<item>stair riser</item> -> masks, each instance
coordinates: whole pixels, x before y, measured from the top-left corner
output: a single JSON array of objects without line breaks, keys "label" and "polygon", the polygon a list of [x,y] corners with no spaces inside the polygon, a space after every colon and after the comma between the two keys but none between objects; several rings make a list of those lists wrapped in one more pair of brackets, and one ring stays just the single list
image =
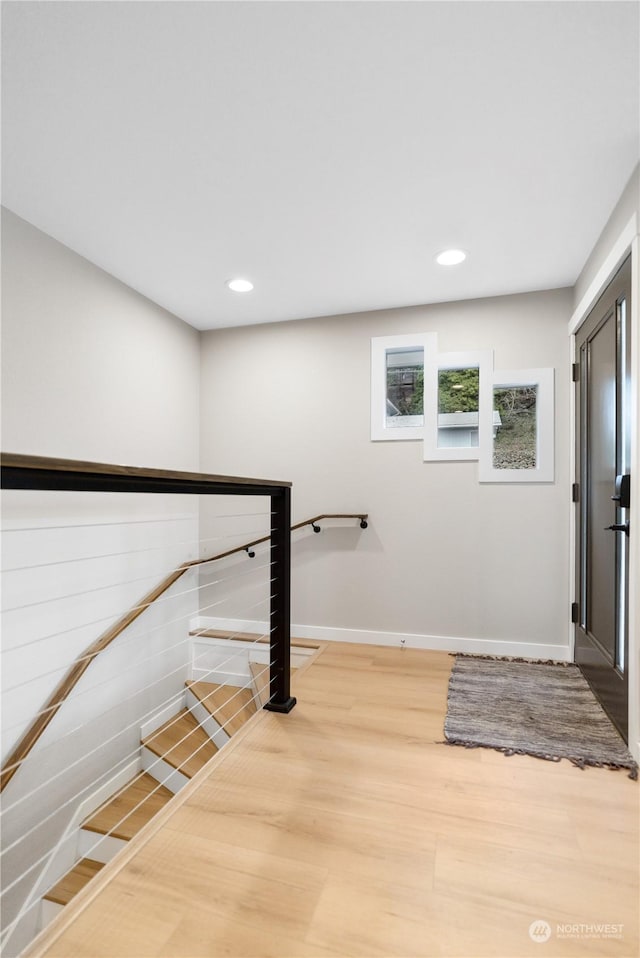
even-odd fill
[{"label": "stair riser", "polygon": [[143,746],[141,750],[142,764],[143,770],[147,771],[158,781],[175,794],[183,788],[190,781],[189,777],[177,770]]},{"label": "stair riser", "polygon": [[270,688],[269,675],[264,672],[264,668],[262,664],[250,661],[249,666],[251,671],[253,683],[253,688],[255,691],[256,708],[261,709],[269,700]]},{"label": "stair riser", "polygon": [[41,902],[41,928],[45,928],[63,909],[65,907],[57,903],[42,899]]},{"label": "stair riser", "polygon": [[145,723],[140,726],[140,736],[141,740],[149,736],[182,710],[185,706],[184,695],[184,691],[172,698],[169,705],[158,711],[150,718]]},{"label": "stair riser", "polygon": [[230,740],[230,736],[222,729],[218,723],[210,714],[206,708],[200,701],[191,691],[187,690],[186,699],[186,704],[189,709],[208,736],[209,736],[217,747],[221,748]]},{"label": "stair riser", "polygon": [[195,667],[192,672],[192,680],[210,682],[221,685],[228,685],[238,687],[245,686],[250,679],[248,668],[248,658],[244,654],[243,659],[242,667],[235,671],[218,670],[217,668],[201,668]]},{"label": "stair riser", "polygon": [[99,833],[83,829],[80,829],[78,837],[78,852],[80,858],[88,857],[106,864],[120,851],[128,844],[125,840],[119,839],[112,836],[100,836]]}]

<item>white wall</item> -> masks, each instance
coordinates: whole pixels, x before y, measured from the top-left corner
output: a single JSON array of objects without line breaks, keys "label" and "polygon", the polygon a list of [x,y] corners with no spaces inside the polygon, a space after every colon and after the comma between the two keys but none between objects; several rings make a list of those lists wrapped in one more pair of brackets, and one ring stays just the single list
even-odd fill
[{"label": "white wall", "polygon": [[640,761],[640,596],[638,586],[640,582],[640,542],[637,532],[637,518],[640,514],[640,485],[637,478],[640,473],[640,164],[638,164],[592,251],[576,283],[574,291],[574,311],[570,325],[571,332],[575,332],[621,263],[631,251],[632,257],[631,365],[632,369],[631,475],[632,473],[630,518],[631,523],[629,580],[630,584],[629,629],[629,746],[636,759]]},{"label": "white wall", "polygon": [[620,235],[633,215],[640,211],[640,163],[635,169],[586,261],[582,270],[576,281],[574,288],[574,307],[578,306],[588,290]]},{"label": "white wall", "polygon": [[[203,469],[294,481],[294,522],[321,512],[370,512],[370,528],[363,532],[355,524],[301,537],[295,549],[292,621],[315,635],[322,633],[386,642],[401,632],[423,637],[422,644],[454,648],[458,638],[471,648],[478,639],[486,650],[566,654],[569,631],[569,479],[567,449],[569,438],[569,341],[566,328],[571,306],[570,290],[207,332],[202,337],[201,463]],[[441,351],[494,348],[496,368],[556,367],[556,481],[549,485],[479,485],[476,462],[423,463],[421,442],[371,442],[369,438],[370,337],[436,330]]]},{"label": "white wall", "polygon": [[198,363],[199,335],[194,329],[5,209],[2,213],[2,339],[3,361],[2,394],[2,448],[6,451],[174,469],[198,469]]},{"label": "white wall", "polygon": [[[2,236],[2,447],[4,451],[163,468],[197,470],[199,466],[199,333],[5,209]],[[190,497],[74,494],[7,491],[3,496],[3,570],[3,612],[3,753],[5,757],[74,659],[183,560],[197,557],[198,502]],[[22,839],[3,860],[4,887],[54,845],[81,798],[104,773],[110,772],[136,749],[142,718],[183,687],[188,662],[187,623],[196,610],[196,573],[182,578],[153,610],[146,612],[86,671],[67,705],[56,717],[4,792],[3,838],[5,846]],[[10,921],[40,870],[36,869],[3,899],[3,918]],[[88,757],[69,775],[57,775],[84,753]],[[28,833],[43,818],[47,824]]]}]

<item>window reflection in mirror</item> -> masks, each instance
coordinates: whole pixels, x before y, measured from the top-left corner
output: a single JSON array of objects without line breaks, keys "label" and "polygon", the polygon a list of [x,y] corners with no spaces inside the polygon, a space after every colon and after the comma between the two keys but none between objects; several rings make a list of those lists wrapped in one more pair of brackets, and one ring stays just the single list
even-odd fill
[{"label": "window reflection in mirror", "polygon": [[536,468],[537,434],[537,385],[494,387],[493,394],[494,435],[493,454],[493,468],[525,470]]},{"label": "window reflection in mirror", "polygon": [[392,349],[386,351],[386,427],[416,426],[423,425],[424,419],[423,411],[424,391],[424,349],[420,348]]},{"label": "window reflection in mirror", "polygon": [[478,366],[453,369],[440,369],[438,373],[438,448],[459,448],[466,447],[477,448],[479,444],[479,388],[480,372]]}]

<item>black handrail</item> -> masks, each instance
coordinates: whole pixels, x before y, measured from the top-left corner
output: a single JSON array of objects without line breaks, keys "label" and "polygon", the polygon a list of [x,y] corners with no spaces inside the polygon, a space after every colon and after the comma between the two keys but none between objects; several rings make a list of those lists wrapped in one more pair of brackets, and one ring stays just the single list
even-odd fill
[{"label": "black handrail", "polygon": [[[324,513],[289,526],[292,532],[302,528],[308,525],[312,527],[315,533],[321,533],[321,527],[317,524],[324,519],[360,519],[360,528],[365,529],[368,527],[368,513],[335,514],[337,513]],[[214,561],[223,558],[242,552],[246,552],[249,558],[254,558],[255,554],[254,547],[269,540],[272,536],[268,535],[251,541],[224,552],[216,555],[205,560],[195,560],[187,565],[196,565]]]}]

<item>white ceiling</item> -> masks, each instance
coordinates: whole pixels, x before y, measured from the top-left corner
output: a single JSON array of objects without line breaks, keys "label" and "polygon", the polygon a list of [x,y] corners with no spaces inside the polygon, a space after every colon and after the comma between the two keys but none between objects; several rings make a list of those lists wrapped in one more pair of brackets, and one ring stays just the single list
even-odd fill
[{"label": "white ceiling", "polygon": [[[628,2],[151,2],[15,2],[3,4],[3,202],[7,207],[199,329],[232,326],[572,285],[639,157],[639,4]],[[433,255],[451,245],[469,250],[464,266],[436,267]],[[238,275],[252,278],[256,289],[244,296],[228,291],[224,281]]]}]

